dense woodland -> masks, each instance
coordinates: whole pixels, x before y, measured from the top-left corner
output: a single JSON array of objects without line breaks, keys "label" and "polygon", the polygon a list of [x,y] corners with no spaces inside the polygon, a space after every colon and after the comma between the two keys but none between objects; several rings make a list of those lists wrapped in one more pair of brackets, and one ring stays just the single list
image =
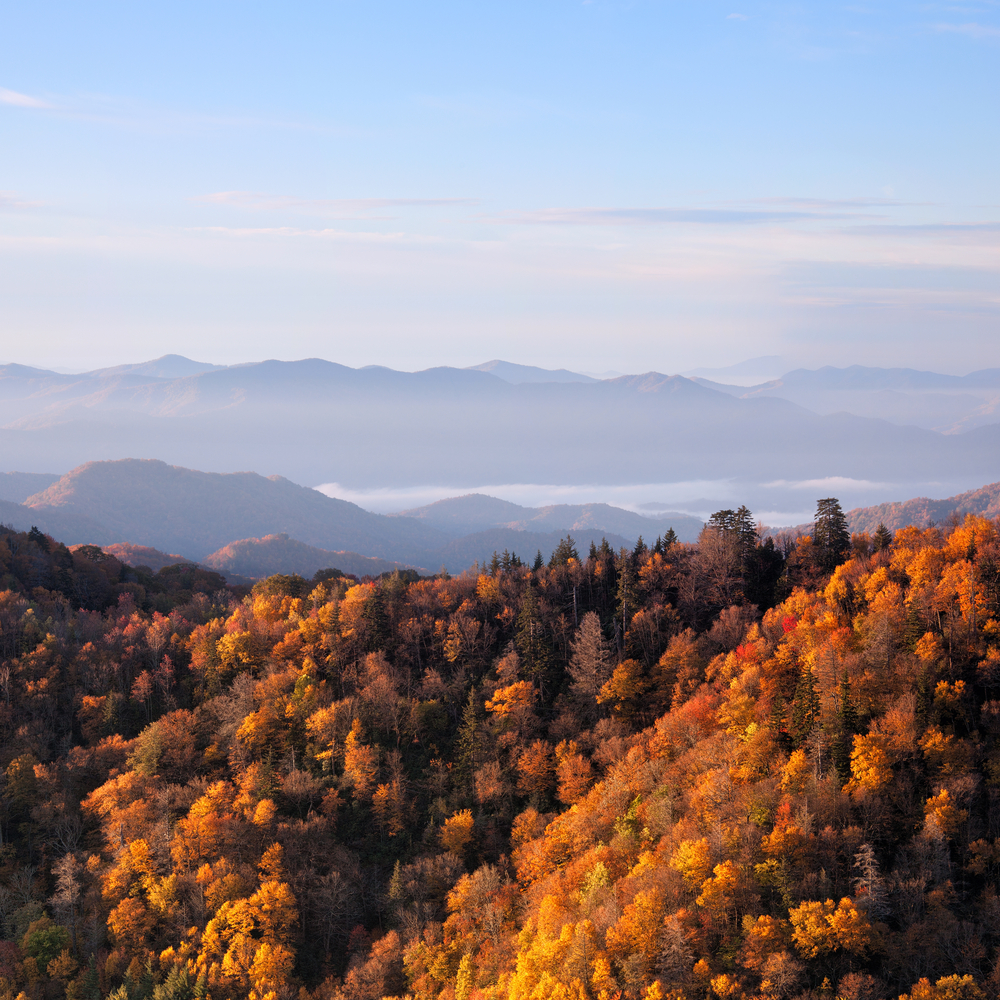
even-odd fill
[{"label": "dense woodland", "polygon": [[849,537],[838,503],[825,500],[812,536],[761,541],[748,510],[718,512],[694,546],[667,539],[615,552],[606,545],[581,554],[567,537],[547,564],[503,553],[459,576],[273,577],[246,590],[188,565],[133,570],[91,545],[71,550],[41,533],[0,529],[0,1000],[380,1000],[528,1000],[783,1000],[972,1000],[1000,994],[1000,540],[997,522],[971,516],[961,523]]}]

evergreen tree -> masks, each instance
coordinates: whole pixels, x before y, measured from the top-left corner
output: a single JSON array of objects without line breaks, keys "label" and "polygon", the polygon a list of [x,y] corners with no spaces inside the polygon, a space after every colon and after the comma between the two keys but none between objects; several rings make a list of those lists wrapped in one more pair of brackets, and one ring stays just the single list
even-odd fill
[{"label": "evergreen tree", "polygon": [[888,549],[892,543],[893,539],[893,534],[884,524],[880,522],[875,532],[873,540],[874,549],[877,553]]},{"label": "evergreen tree", "polygon": [[622,549],[619,560],[618,585],[616,599],[616,620],[620,627],[619,652],[624,655],[626,633],[634,611],[634,581],[631,563],[626,550]]},{"label": "evergreen tree", "polygon": [[455,759],[457,772],[470,785],[478,767],[480,754],[479,721],[474,687],[470,692],[463,711],[461,721],[455,742]]},{"label": "evergreen tree", "polygon": [[638,567],[648,552],[648,548],[640,534],[633,551],[632,556],[633,565]]},{"label": "evergreen tree", "polygon": [[549,643],[540,617],[537,598],[534,587],[529,583],[525,590],[517,622],[518,630],[515,639],[515,643],[521,656],[526,675],[533,678],[541,685],[548,667],[550,656]]},{"label": "evergreen tree", "polygon": [[544,560],[540,548],[537,552],[532,568],[532,572],[537,572],[544,568]]},{"label": "evergreen tree", "polygon": [[567,535],[566,538],[560,540],[553,552],[549,562],[549,568],[553,568],[567,564],[570,559],[579,560],[579,555],[571,535]]},{"label": "evergreen tree", "polygon": [[822,567],[830,572],[845,560],[850,549],[851,539],[846,517],[837,499],[832,497],[819,500],[817,504],[813,541],[819,555]]},{"label": "evergreen tree", "polygon": [[745,505],[741,505],[736,512],[733,529],[738,539],[741,567],[745,578],[750,572],[754,554],[758,544],[757,528],[752,513]]},{"label": "evergreen tree", "polygon": [[95,954],[91,951],[87,969],[82,978],[80,991],[78,995],[80,1000],[101,1000],[102,996],[100,985],[100,979],[96,963]]},{"label": "evergreen tree", "polygon": [[837,729],[832,748],[832,761],[838,777],[842,785],[850,779],[850,756],[853,745],[853,737],[858,731],[858,716],[852,700],[849,678],[845,670],[838,688]]},{"label": "evergreen tree", "polygon": [[731,509],[724,509],[715,512],[710,517],[708,523],[708,527],[713,528],[726,533],[735,531],[737,524],[737,513]]},{"label": "evergreen tree", "polygon": [[803,664],[794,698],[788,732],[793,746],[796,750],[805,743],[811,734],[817,722],[819,713],[819,700],[815,687],[813,673],[809,666]]},{"label": "evergreen tree", "polygon": [[674,529],[671,526],[664,535],[663,540],[664,548],[667,549],[678,542],[678,537]]}]

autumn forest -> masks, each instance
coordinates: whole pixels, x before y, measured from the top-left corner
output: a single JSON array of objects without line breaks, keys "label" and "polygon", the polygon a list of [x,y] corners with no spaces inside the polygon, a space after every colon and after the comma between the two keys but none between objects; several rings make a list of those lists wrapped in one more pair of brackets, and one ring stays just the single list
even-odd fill
[{"label": "autumn forest", "polygon": [[409,571],[359,579],[329,569],[310,579],[277,575],[246,589],[191,564],[132,569],[95,546],[66,546],[39,531],[0,530],[0,1000],[650,1000],[984,1000],[1000,991],[1000,529],[985,517],[850,536],[838,501],[821,500],[811,535],[762,537],[748,509],[718,511],[694,545],[669,537],[615,551],[607,543],[580,552],[568,535],[550,558],[497,552],[465,573],[421,578]]}]

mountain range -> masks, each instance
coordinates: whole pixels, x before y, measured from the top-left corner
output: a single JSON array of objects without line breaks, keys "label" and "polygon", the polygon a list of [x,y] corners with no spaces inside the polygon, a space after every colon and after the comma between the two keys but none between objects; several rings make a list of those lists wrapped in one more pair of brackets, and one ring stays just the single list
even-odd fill
[{"label": "mountain range", "polygon": [[884,369],[855,366],[836,368],[827,366],[816,370],[796,369],[778,378],[750,386],[728,384],[699,377],[692,379],[704,387],[728,393],[740,399],[781,398],[822,414],[845,412],[953,434],[1000,421],[1000,368],[983,369],[961,377],[902,368]]},{"label": "mountain range", "polygon": [[[160,461],[128,459],[110,462],[90,462],[71,471],[20,504],[0,500],[0,521],[22,530],[34,525],[66,544],[131,545],[155,550],[160,561],[168,554],[242,576],[267,575],[280,565],[316,566],[308,574],[329,566],[360,575],[373,575],[402,565],[430,572],[443,566],[456,573],[504,548],[528,560],[541,550],[545,559],[570,529],[579,546],[598,544],[605,535],[612,546],[633,546],[638,530],[626,536],[600,526],[601,518],[591,511],[588,518],[570,506],[564,523],[543,516],[533,531],[517,526],[532,521],[533,509],[514,506],[521,517],[512,525],[466,516],[464,528],[434,524],[442,519],[424,509],[418,517],[380,515],[278,477],[265,477],[252,473],[206,473],[168,465]],[[604,505],[591,506],[605,509],[610,523],[625,527],[631,519],[652,538],[670,529],[671,518],[646,518]],[[678,529],[688,540],[696,536],[701,523],[680,515]],[[129,561],[149,562],[141,552]]]},{"label": "mountain range", "polygon": [[[87,463],[62,477],[40,477],[53,482],[21,504],[0,500],[0,520],[24,531],[33,524],[66,544],[98,544],[124,562],[158,569],[173,562],[193,561],[240,581],[286,571],[311,577],[318,569],[333,568],[360,576],[375,575],[396,568],[412,567],[425,574],[443,567],[457,573],[506,549],[529,561],[538,550],[546,561],[560,540],[570,533],[582,553],[605,537],[613,547],[632,547],[641,534],[649,544],[672,527],[681,541],[694,541],[703,525],[700,520],[680,514],[652,517],[606,504],[554,505],[535,509],[481,494],[454,497],[392,515],[379,515],[280,478],[247,473],[219,474],[174,467],[156,460],[131,460]],[[916,499],[848,511],[851,531],[873,531],[880,522],[895,530],[906,525],[945,521],[953,512],[1000,516],[1000,482],[942,500]]]},{"label": "mountain range", "polygon": [[[0,368],[0,451],[7,466],[33,473],[63,472],[93,459],[156,458],[178,466],[230,472],[253,468],[299,483],[337,483],[346,488],[390,488],[431,484],[474,489],[488,483],[538,483],[599,486],[712,481],[729,485],[712,504],[722,507],[735,492],[753,509],[794,509],[802,496],[787,485],[833,478],[852,485],[851,505],[873,502],[888,491],[911,496],[941,481],[956,492],[1000,475],[1000,423],[971,426],[988,418],[1000,390],[996,369],[964,378],[882,369],[822,369],[817,373],[796,373],[752,389],[655,372],[587,382],[586,376],[493,362],[472,369],[436,368],[410,373],[378,367],[355,369],[316,359],[219,367],[168,355],[155,361],[70,376],[11,364]],[[946,411],[934,428],[893,423],[871,413],[818,413],[830,400],[904,399],[920,416],[940,404]]]}]

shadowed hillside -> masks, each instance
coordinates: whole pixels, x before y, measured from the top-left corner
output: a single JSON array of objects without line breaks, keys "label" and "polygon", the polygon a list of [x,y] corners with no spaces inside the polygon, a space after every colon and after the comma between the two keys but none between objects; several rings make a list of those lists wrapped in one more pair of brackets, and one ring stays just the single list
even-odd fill
[{"label": "shadowed hillside", "polygon": [[257,579],[279,574],[297,574],[308,579],[321,570],[335,568],[346,574],[358,576],[374,576],[397,569],[409,568],[399,563],[365,556],[349,551],[334,552],[306,545],[291,538],[286,534],[274,534],[259,538],[253,538],[234,541],[203,559],[203,564],[226,575],[235,574],[245,578]]},{"label": "shadowed hillside", "polygon": [[[199,560],[238,538],[262,537],[274,533],[292,533],[304,543],[331,550],[364,549],[368,554],[406,559],[420,551],[436,547],[448,538],[433,528],[411,519],[392,519],[368,512],[348,502],[331,498],[277,476],[268,478],[252,473],[217,474],[185,469],[154,460],[124,460],[113,462],[92,462],[73,470],[47,489],[29,498],[26,505],[39,516],[77,516],[108,527],[105,533],[117,535],[108,541],[126,540],[166,551],[179,551]],[[89,537],[70,537],[71,541],[95,541]]]},{"label": "shadowed hillside", "polygon": [[[145,566],[156,572],[166,566],[191,563],[192,560],[177,554],[168,554],[151,547],[124,543],[115,543],[102,546],[104,552],[112,556],[124,565],[134,567]],[[72,550],[80,546],[70,546]]]}]

